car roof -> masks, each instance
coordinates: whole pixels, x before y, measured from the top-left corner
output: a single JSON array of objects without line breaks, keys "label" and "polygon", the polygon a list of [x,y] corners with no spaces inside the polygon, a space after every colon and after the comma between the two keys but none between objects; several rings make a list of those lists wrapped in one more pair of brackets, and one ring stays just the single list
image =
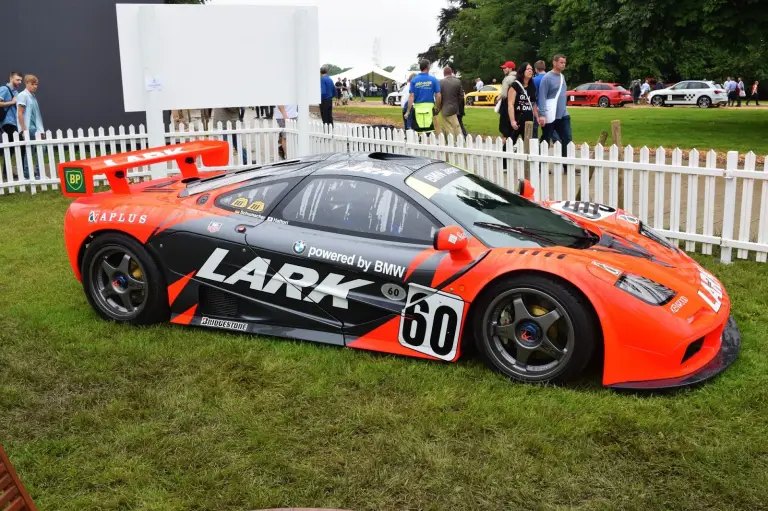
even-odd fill
[{"label": "car roof", "polygon": [[186,189],[181,192],[180,196],[184,197],[212,191],[238,184],[250,186],[263,179],[293,177],[306,177],[310,175],[325,176],[332,175],[362,177],[386,183],[399,188],[403,185],[406,178],[417,171],[431,165],[448,166],[445,161],[425,157],[378,152],[364,153],[358,152],[340,153],[324,153],[293,160],[289,160],[267,165],[249,167],[202,179],[198,179],[188,183]]}]

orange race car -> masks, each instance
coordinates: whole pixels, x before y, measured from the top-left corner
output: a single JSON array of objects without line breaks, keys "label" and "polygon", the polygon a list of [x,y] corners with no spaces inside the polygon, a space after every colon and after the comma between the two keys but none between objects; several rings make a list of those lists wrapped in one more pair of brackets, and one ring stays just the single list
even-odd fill
[{"label": "orange race car", "polygon": [[[517,194],[440,160],[383,153],[323,154],[257,167],[198,175],[197,158],[210,167],[227,164],[230,148],[225,142],[201,141],[59,164],[63,193],[74,198],[63,223],[71,266],[94,310],[105,319],[138,324],[165,322],[238,332],[279,336],[449,362],[457,361],[465,343],[475,343],[486,364],[510,378],[525,382],[569,381],[577,377],[592,358],[601,355],[603,385],[619,388],[670,388],[702,382],[725,370],[738,356],[741,336],[730,314],[731,303],[720,282],[685,253],[625,211],[589,202],[534,202],[531,185],[523,180]],[[169,160],[176,160],[182,175],[129,185],[126,169]],[[106,174],[112,191],[94,193],[94,175]]]}]

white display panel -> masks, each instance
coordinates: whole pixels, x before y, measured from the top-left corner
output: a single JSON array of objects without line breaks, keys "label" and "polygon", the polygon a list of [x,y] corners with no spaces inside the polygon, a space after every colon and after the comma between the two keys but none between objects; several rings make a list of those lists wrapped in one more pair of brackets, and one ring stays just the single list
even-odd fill
[{"label": "white display panel", "polygon": [[169,5],[117,4],[116,8],[125,110],[129,112],[160,108],[165,110],[287,104],[298,104],[303,99],[310,104],[320,104],[319,42],[317,6],[309,5]]}]

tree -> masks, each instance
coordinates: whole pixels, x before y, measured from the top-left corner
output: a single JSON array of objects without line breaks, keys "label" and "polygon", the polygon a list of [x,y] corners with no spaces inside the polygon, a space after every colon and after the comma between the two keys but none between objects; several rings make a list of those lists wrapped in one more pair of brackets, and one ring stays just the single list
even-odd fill
[{"label": "tree", "polygon": [[414,72],[418,72],[420,71],[420,67],[418,63],[414,63],[416,64],[412,64],[409,68],[408,71]]},{"label": "tree", "polygon": [[328,66],[328,73],[331,77],[332,76],[342,73],[351,69],[351,67],[342,68],[336,65],[332,64],[324,64]]},{"label": "tree", "polygon": [[390,72],[392,72],[395,68],[395,66],[388,66],[382,69],[385,71]]}]

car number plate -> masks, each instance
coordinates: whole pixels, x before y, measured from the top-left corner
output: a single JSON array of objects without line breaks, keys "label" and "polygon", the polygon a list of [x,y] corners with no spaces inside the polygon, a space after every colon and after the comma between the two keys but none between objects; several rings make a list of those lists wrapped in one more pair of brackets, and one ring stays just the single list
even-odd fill
[{"label": "car number plate", "polygon": [[575,101],[575,96],[570,96],[570,101]]}]

